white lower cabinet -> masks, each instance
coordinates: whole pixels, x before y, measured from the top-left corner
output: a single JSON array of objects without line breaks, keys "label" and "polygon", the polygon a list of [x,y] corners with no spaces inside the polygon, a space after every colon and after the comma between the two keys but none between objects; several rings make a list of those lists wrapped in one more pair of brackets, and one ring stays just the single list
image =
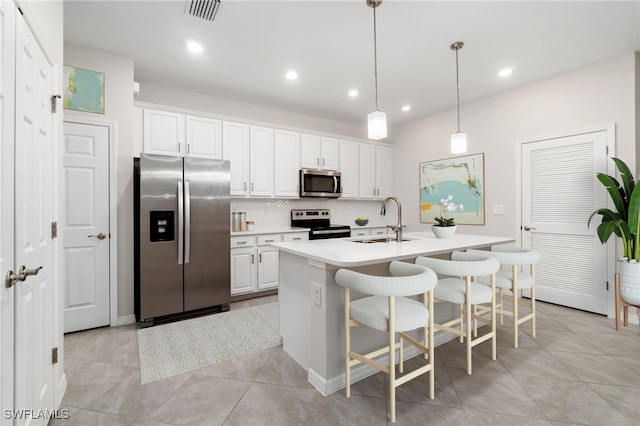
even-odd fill
[{"label": "white lower cabinet", "polygon": [[385,227],[381,227],[379,228],[371,228],[370,231],[372,236],[380,235],[384,235],[388,234],[387,228]]},{"label": "white lower cabinet", "polygon": [[267,234],[255,236],[231,236],[231,246],[230,255],[231,281],[230,292],[232,296],[278,288],[279,274],[279,251],[269,246],[272,242],[283,242],[283,234]]},{"label": "white lower cabinet", "polygon": [[351,237],[357,237],[366,236],[370,236],[371,234],[371,230],[369,229],[359,229],[351,228]]}]

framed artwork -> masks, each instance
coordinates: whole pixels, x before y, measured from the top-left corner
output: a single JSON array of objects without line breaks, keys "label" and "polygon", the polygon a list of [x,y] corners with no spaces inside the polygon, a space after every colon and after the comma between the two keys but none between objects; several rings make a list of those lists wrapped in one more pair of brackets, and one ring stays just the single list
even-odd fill
[{"label": "framed artwork", "polygon": [[[484,153],[451,158],[420,163],[419,167],[420,185],[420,223],[435,223],[434,217],[438,216],[453,217],[458,224],[484,225]],[[445,205],[455,205],[455,209],[447,210]]]},{"label": "framed artwork", "polygon": [[64,66],[64,86],[63,107],[66,109],[104,114],[104,73],[68,66]]}]

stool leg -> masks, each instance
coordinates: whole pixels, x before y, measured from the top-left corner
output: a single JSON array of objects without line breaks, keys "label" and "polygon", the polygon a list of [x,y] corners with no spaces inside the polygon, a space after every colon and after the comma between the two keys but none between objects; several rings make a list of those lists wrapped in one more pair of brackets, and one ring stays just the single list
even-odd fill
[{"label": "stool leg", "polygon": [[491,302],[491,316],[492,348],[492,360],[496,360],[496,339],[497,341],[496,332],[496,311],[495,288],[495,273],[491,275],[491,291],[493,296]]},{"label": "stool leg", "polygon": [[429,354],[428,356],[431,367],[429,374],[430,386],[429,395],[430,399],[434,399],[435,390],[434,373],[435,368],[434,359],[434,341],[433,300],[433,291],[430,291],[428,295],[428,307],[429,311],[428,330],[429,330],[428,347]]},{"label": "stool leg", "polygon": [[395,314],[394,297],[389,295],[389,306],[388,304],[389,322],[389,384],[390,406],[390,412],[391,422],[395,424],[396,418],[395,390],[396,386],[395,381],[395,330],[394,332],[395,324]]},{"label": "stool leg", "polygon": [[345,316],[345,389],[346,397],[350,399],[350,331],[350,292],[349,288],[345,287],[344,290]]},{"label": "stool leg", "polygon": [[518,348],[518,321],[519,317],[518,312],[519,303],[518,296],[518,284],[517,280],[518,266],[513,264],[512,269],[512,282],[513,304],[513,322],[514,344],[514,348]]},{"label": "stool leg", "polygon": [[531,305],[532,317],[531,321],[532,333],[532,337],[535,338],[536,336],[536,321],[535,288],[535,266],[533,263],[530,267],[530,273],[532,281],[531,290]]},{"label": "stool leg", "polygon": [[467,372],[470,376],[472,373],[472,338],[471,315],[471,284],[470,277],[466,277],[465,305],[466,319],[465,317],[466,325],[466,337],[467,367]]}]

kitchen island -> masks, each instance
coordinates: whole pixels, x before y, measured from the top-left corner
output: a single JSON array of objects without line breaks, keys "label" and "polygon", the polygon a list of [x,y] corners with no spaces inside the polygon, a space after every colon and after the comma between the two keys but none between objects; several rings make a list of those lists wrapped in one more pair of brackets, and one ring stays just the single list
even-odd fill
[{"label": "kitchen island", "polygon": [[[496,245],[514,242],[514,238],[463,234],[456,234],[452,239],[436,239],[431,232],[405,232],[403,242],[390,241],[368,242],[381,237],[320,240],[271,244],[280,251],[279,301],[280,305],[280,327],[284,350],[308,371],[308,379],[323,395],[328,395],[344,387],[344,312],[343,289],[334,282],[335,272],[341,268],[347,268],[370,274],[385,274],[389,263],[394,260],[412,261],[419,256],[433,256],[446,255],[452,251],[470,248],[486,248]],[[352,330],[352,344],[355,349],[364,351],[384,346],[387,334],[364,328]],[[353,369],[352,380],[356,381],[369,375],[373,371],[367,365],[361,365]],[[442,312],[436,312],[436,317],[442,316]],[[443,314],[452,315],[450,309]],[[405,355],[412,356],[409,350]]]}]

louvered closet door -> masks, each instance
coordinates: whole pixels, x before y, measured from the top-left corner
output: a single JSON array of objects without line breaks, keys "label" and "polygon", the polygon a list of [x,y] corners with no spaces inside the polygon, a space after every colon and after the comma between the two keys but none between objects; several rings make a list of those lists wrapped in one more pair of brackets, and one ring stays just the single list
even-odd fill
[{"label": "louvered closet door", "polygon": [[606,193],[596,178],[596,172],[606,172],[606,132],[602,131],[522,144],[522,245],[540,251],[541,260],[536,267],[536,299],[602,314],[607,314],[607,249],[599,241],[596,234],[597,224],[587,228],[588,218],[595,209],[607,205]]}]

